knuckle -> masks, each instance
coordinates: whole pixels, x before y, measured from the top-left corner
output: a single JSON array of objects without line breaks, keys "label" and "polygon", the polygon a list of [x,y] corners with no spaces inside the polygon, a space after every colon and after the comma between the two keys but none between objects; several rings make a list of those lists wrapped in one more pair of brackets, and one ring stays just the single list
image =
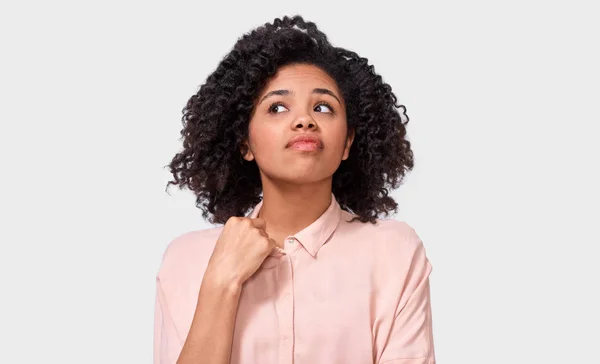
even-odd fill
[{"label": "knuckle", "polygon": [[268,238],[268,237],[263,237],[263,239],[262,240],[265,247],[265,248],[269,248],[271,245],[271,240],[273,240]]},{"label": "knuckle", "polygon": [[253,233],[253,236],[259,239],[264,238],[264,234],[263,233],[260,229],[254,228],[253,228],[251,232],[252,235]]},{"label": "knuckle", "polygon": [[240,218],[236,216],[234,216],[230,217],[227,221],[226,224],[232,225],[233,224],[239,223]]}]

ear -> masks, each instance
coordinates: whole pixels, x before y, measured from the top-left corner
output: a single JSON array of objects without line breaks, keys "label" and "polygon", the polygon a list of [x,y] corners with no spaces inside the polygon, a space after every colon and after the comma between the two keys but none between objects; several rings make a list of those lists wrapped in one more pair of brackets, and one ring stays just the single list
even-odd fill
[{"label": "ear", "polygon": [[242,155],[243,159],[247,160],[245,161],[250,161],[254,160],[254,156],[251,150],[247,141],[247,140],[242,143],[243,144],[241,149],[240,151]]},{"label": "ear", "polygon": [[346,160],[348,159],[350,150],[355,136],[354,129],[349,133],[349,135],[347,139],[343,155],[342,160]]}]

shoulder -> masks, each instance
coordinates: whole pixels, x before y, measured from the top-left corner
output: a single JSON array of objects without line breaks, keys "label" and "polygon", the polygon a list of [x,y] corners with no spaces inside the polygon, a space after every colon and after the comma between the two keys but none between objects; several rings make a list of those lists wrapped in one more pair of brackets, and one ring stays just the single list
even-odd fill
[{"label": "shoulder", "polygon": [[190,231],[181,234],[172,239],[168,244],[163,254],[161,264],[158,273],[159,278],[165,279],[183,274],[189,273],[194,269],[207,265],[218,238],[223,230],[223,226]]},{"label": "shoulder", "polygon": [[414,228],[406,221],[394,219],[377,219],[375,224],[370,224],[373,233],[391,238],[385,240],[392,240],[403,243],[403,244],[418,245],[422,243]]},{"label": "shoulder", "polygon": [[377,219],[375,223],[363,223],[359,221],[348,222],[353,215],[347,214],[347,218],[341,227],[340,239],[344,242],[342,250],[352,246],[353,254],[358,254],[366,265],[371,266],[373,271],[384,280],[397,275],[408,276],[417,271],[421,274],[427,274],[432,268],[422,239],[413,226],[406,221],[394,219]]},{"label": "shoulder", "polygon": [[346,214],[347,218],[342,229],[355,241],[359,244],[367,247],[377,253],[384,253],[389,256],[395,257],[412,255],[424,249],[423,241],[415,229],[406,221],[394,219],[377,219],[375,223],[363,223],[359,221],[352,222],[348,222],[353,215]]},{"label": "shoulder", "polygon": [[378,219],[376,225],[372,227],[374,235],[378,236],[380,243],[384,245],[387,249],[406,251],[416,251],[424,248],[423,241],[417,232],[408,222],[394,219]]}]

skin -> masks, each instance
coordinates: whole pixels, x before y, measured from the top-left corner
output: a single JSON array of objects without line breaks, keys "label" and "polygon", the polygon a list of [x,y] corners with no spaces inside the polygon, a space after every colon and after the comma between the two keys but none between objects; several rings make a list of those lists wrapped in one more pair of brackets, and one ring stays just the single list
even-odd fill
[{"label": "skin", "polygon": [[179,364],[225,364],[230,362],[231,351],[236,315],[243,284],[259,267],[267,256],[275,249],[275,242],[265,234],[265,221],[259,218],[253,219],[242,217],[232,217],[226,223],[212,254],[200,288],[196,308],[190,329],[177,362]]},{"label": "skin", "polygon": [[[321,216],[330,205],[333,174],[343,160],[347,159],[354,135],[347,137],[346,115],[344,101],[334,80],[317,67],[308,65],[291,65],[281,68],[262,91],[256,103],[249,125],[249,136],[243,156],[248,161],[255,160],[259,168],[263,187],[263,205],[259,218],[233,217],[228,220],[217,242],[204,275],[192,324],[177,363],[182,364],[200,363],[223,364],[229,363],[236,315],[243,284],[260,266],[265,258],[283,244],[283,239],[303,229]],[[323,148],[315,151],[299,151],[287,147],[288,141],[294,136],[307,133],[318,135],[323,142]],[[278,90],[289,90],[287,95],[274,95],[269,93]],[[329,90],[332,95],[314,92],[315,88]],[[320,104],[325,101],[330,107]],[[279,107],[273,103],[283,103]]]},{"label": "skin", "polygon": [[[342,161],[347,159],[354,138],[352,134],[348,137],[344,99],[335,81],[324,71],[313,65],[295,64],[282,67],[261,92],[249,123],[249,139],[246,143],[247,151],[243,158],[249,161],[255,160],[259,168],[263,189],[263,205],[259,217],[267,221],[267,232],[281,248],[285,237],[292,235],[314,222],[330,206],[333,175]],[[286,147],[290,138],[305,133],[317,135],[323,140],[323,149],[314,152],[298,151]],[[274,95],[269,93],[278,90],[290,90],[288,95]],[[334,95],[315,93],[313,89],[327,89]],[[322,101],[331,106],[322,105]]]}]

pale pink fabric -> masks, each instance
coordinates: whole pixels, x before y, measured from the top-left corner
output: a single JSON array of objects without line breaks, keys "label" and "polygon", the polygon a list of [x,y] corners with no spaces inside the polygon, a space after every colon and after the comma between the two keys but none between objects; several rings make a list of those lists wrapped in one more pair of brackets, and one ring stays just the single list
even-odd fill
[{"label": "pale pink fabric", "polygon": [[[432,269],[422,242],[414,230],[406,223],[391,219],[378,221],[377,225],[349,221],[353,215],[342,210],[332,194],[332,203],[326,212],[311,225],[286,240],[284,257],[269,256],[258,271],[243,286],[234,333],[231,364],[367,364],[435,364],[429,278]],[[202,277],[215,244],[223,226],[189,232],[174,239],[166,250],[157,277],[154,360],[156,364],[172,364],[176,362],[191,325]],[[261,207],[260,202],[248,216],[256,217]]]}]

